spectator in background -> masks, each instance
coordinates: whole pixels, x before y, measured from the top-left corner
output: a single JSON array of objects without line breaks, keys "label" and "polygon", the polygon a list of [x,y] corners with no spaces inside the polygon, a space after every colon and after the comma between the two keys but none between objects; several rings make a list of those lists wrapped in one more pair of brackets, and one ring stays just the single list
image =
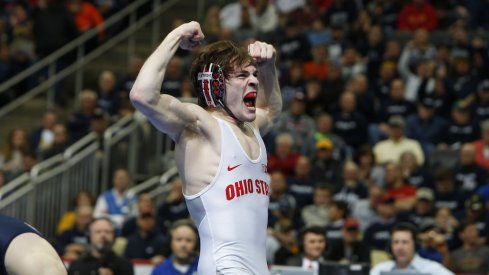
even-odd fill
[{"label": "spectator in background", "polygon": [[138,228],[138,218],[140,213],[145,211],[148,212],[148,209],[154,209],[154,205],[149,193],[140,193],[139,195],[138,193],[137,212],[138,214],[135,216],[130,218],[124,222],[121,232],[121,236],[126,238],[133,234],[137,232]]},{"label": "spectator in background", "polygon": [[377,207],[383,200],[385,196],[384,190],[380,186],[375,184],[371,184],[368,188],[368,198],[357,201],[352,211],[352,217],[356,218],[359,223],[361,231],[364,232],[370,225],[378,220]]},{"label": "spectator in background", "polygon": [[103,274],[132,275],[135,273],[131,262],[124,258],[118,256],[111,250],[115,239],[115,230],[110,220],[106,218],[97,218],[89,225],[90,243],[89,250],[77,260],[71,263],[68,272],[69,275],[85,274]]},{"label": "spectator in background", "polygon": [[421,273],[445,275],[455,275],[452,272],[439,263],[426,259],[420,257],[417,253],[418,248],[415,246],[418,241],[418,231],[412,224],[406,223],[399,223],[394,226],[391,233],[392,239],[389,245],[393,255],[393,260],[382,262],[373,267],[370,272],[371,275],[379,275],[386,271],[403,271],[411,268]]},{"label": "spectator in background", "polygon": [[125,2],[122,0],[93,0],[93,2],[97,7],[98,10],[105,19],[109,18],[111,16],[121,9],[124,5]]},{"label": "spectator in background", "polygon": [[41,152],[41,156],[40,159],[43,160],[47,159],[56,155],[62,153],[67,149],[70,144],[69,143],[67,130],[65,125],[60,123],[58,123],[53,126],[53,140],[52,144],[50,148]]},{"label": "spectator in background", "polygon": [[360,147],[357,155],[357,159],[355,161],[358,165],[359,180],[365,184],[366,187],[369,184],[383,185],[385,176],[385,170],[383,166],[377,164],[373,150],[370,145],[365,145]]},{"label": "spectator in background", "polygon": [[27,130],[20,128],[15,128],[10,131],[8,136],[6,148],[3,149],[0,154],[0,167],[5,173],[6,180],[7,182],[20,173],[24,170],[23,156],[29,149],[29,145],[27,139]]},{"label": "spectator in background", "polygon": [[127,170],[123,169],[116,169],[113,174],[113,188],[102,193],[98,198],[95,206],[94,215],[95,218],[103,217],[107,217],[113,222],[116,234],[119,235],[121,232],[122,226],[125,221],[136,214],[135,206],[137,201],[137,195],[128,190],[131,179]]},{"label": "spectator in background", "polygon": [[215,4],[216,5],[211,5],[207,10],[204,19],[202,23],[202,29],[203,31],[206,35],[206,39],[210,43],[217,42],[220,38],[222,34],[224,31],[221,24],[219,15],[220,11],[220,9],[219,5]]},{"label": "spectator in background", "polygon": [[408,211],[400,212],[398,215],[399,220],[404,220],[410,222],[414,224],[419,228],[424,228],[430,226],[434,224],[434,217],[435,213],[434,202],[434,193],[430,188],[422,187],[416,190],[416,200],[413,209]]},{"label": "spectator in background", "polygon": [[98,87],[96,91],[97,93],[97,106],[101,108],[106,113],[112,116],[117,114],[121,98],[116,89],[116,79],[115,75],[112,71],[106,70],[101,72],[98,79]]},{"label": "spectator in background", "polygon": [[449,73],[446,79],[446,83],[447,91],[448,96],[456,100],[470,100],[474,95],[477,90],[478,81],[477,76],[473,74],[471,62],[469,58],[469,53],[467,53],[463,50],[460,50],[452,54],[452,63],[450,64]]},{"label": "spectator in background", "polygon": [[183,219],[189,218],[189,213],[184,198],[182,190],[182,182],[180,177],[177,177],[171,181],[172,186],[164,201],[158,206],[157,215],[157,221],[159,230],[164,234],[168,234],[168,231],[172,224],[178,220]]},{"label": "spectator in background", "polygon": [[292,266],[299,266],[306,270],[311,271],[315,274],[320,274],[322,267],[320,264],[324,261],[324,256],[326,249],[327,245],[327,241],[324,234],[324,228],[317,226],[310,226],[312,227],[307,227],[302,230],[300,236],[300,240],[302,249],[301,253],[292,257],[287,260],[287,265]]},{"label": "spectator in background", "polygon": [[367,77],[363,74],[359,73],[354,75],[350,80],[351,84],[351,90],[355,95],[357,104],[357,108],[360,113],[363,114],[367,121],[372,121],[375,116],[375,102],[373,94],[369,88],[369,82]]},{"label": "spectator in background", "polygon": [[56,249],[59,255],[63,257],[64,259],[73,261],[79,258],[85,251],[89,243],[89,234],[88,232],[89,226],[92,221],[93,214],[93,210],[92,206],[86,205],[82,205],[77,207],[75,211],[75,222],[72,228],[66,230],[61,234],[57,237],[56,244]]},{"label": "spectator in background", "polygon": [[293,98],[290,104],[290,110],[282,113],[278,122],[275,127],[275,131],[278,133],[289,133],[294,140],[293,152],[299,152],[304,155],[310,156],[314,154],[314,149],[308,141],[312,139],[313,137],[315,125],[314,120],[310,116],[306,114],[306,95],[303,93],[296,93]]},{"label": "spectator in background", "polygon": [[385,194],[380,200],[377,204],[375,209],[378,215],[378,219],[377,219],[368,226],[364,232],[363,238],[364,242],[370,249],[375,250],[381,250],[385,251],[388,247],[392,229],[397,220],[396,215],[397,215],[396,211],[395,202],[394,198],[390,197],[389,195]]},{"label": "spectator in background", "polygon": [[323,81],[327,79],[328,67],[328,50],[327,45],[323,44],[313,45],[311,50],[312,60],[304,62],[303,67],[303,75],[306,80],[313,78]]},{"label": "spectator in background", "polygon": [[315,181],[320,182],[326,182],[332,184],[330,185],[336,184],[340,181],[341,173],[340,175],[341,168],[343,164],[339,159],[334,156],[334,145],[332,141],[328,139],[321,139],[316,142],[316,155],[313,160],[313,164],[312,175]]},{"label": "spectator in background", "polygon": [[305,156],[300,156],[297,160],[296,164],[294,168],[294,174],[287,177],[287,182],[289,193],[295,198],[297,205],[297,209],[300,209],[306,205],[312,203],[312,200],[314,189],[316,182],[311,174],[311,162],[309,158]]},{"label": "spectator in background", "polygon": [[408,211],[412,209],[416,200],[416,188],[407,184],[403,177],[401,168],[399,164],[392,163],[388,163],[385,165],[386,175],[385,173],[386,190],[390,197],[392,197],[395,201],[395,205],[397,210]]},{"label": "spectator in background", "polygon": [[42,116],[40,126],[33,130],[29,134],[29,140],[30,148],[39,156],[41,156],[43,151],[50,149],[53,143],[54,139],[54,129],[53,131],[54,126],[57,122],[58,118],[55,112],[51,111],[45,111]]},{"label": "spectator in background", "polygon": [[459,225],[459,221],[452,214],[450,210],[450,209],[441,207],[443,208],[438,208],[434,217],[434,226],[440,230],[443,234],[450,248],[451,248],[455,247],[453,245],[455,237],[454,234],[455,230]]},{"label": "spectator in background", "polygon": [[442,208],[446,208],[450,210],[455,216],[459,216],[460,212],[463,208],[463,201],[462,197],[459,193],[454,183],[454,178],[452,170],[445,168],[438,168],[434,173],[434,183],[435,205],[436,209]]},{"label": "spectator in background", "polygon": [[389,132],[389,127],[388,122],[391,117],[396,115],[406,117],[416,111],[415,104],[405,99],[405,91],[404,80],[397,78],[391,80],[390,85],[389,94],[387,98],[380,100],[380,104],[376,118],[378,120],[378,124],[374,119],[374,124],[370,124],[369,129],[371,142],[374,144],[383,139],[387,137]]},{"label": "spectator in background", "polygon": [[[381,26],[377,24],[371,26],[369,30],[365,33],[366,37],[365,41],[359,41],[359,52],[361,56],[365,57],[367,62],[366,65],[367,65],[366,74],[369,82],[373,82],[378,77],[380,66],[383,60],[383,56],[385,49],[386,42],[384,38],[384,34]],[[361,14],[365,14],[367,11],[363,10]]]},{"label": "spectator in background", "polygon": [[314,143],[317,149],[318,142],[322,140],[330,140],[332,143],[332,155],[334,159],[341,160],[346,155],[345,148],[345,143],[342,138],[332,132],[333,124],[333,120],[330,114],[326,113],[321,113],[315,116],[315,124]]},{"label": "spectator in background", "polygon": [[93,196],[91,192],[85,191],[79,191],[76,195],[69,210],[62,215],[58,223],[56,233],[60,235],[67,230],[73,228],[75,225],[76,215],[75,213],[76,209],[87,206],[93,208],[95,201]]},{"label": "spectator in background", "polygon": [[282,98],[284,103],[283,110],[289,110],[291,103],[295,96],[299,93],[304,93],[305,89],[306,89],[305,84],[303,73],[302,62],[293,62],[286,68],[284,68],[284,74],[280,80],[280,84],[282,93]]},{"label": "spectator in background", "polygon": [[342,77],[347,80],[359,74],[366,74],[366,66],[365,62],[362,57],[358,52],[356,48],[352,46],[348,46],[343,48],[341,57]]},{"label": "spectator in background", "polygon": [[146,259],[150,260],[151,264],[159,264],[165,259],[165,255],[169,253],[165,252],[167,241],[164,235],[157,229],[156,224],[155,209],[151,207],[140,208],[137,218],[137,228],[135,232],[127,238],[127,244],[124,253],[124,257],[128,259]]},{"label": "spectator in background", "polygon": [[406,118],[406,136],[416,140],[420,143],[426,156],[432,152],[442,141],[444,132],[448,125],[447,121],[435,114],[435,107],[432,102],[426,100],[419,103],[418,102],[417,113],[411,115]]},{"label": "spectator in background", "polygon": [[285,265],[287,260],[291,257],[298,254],[300,252],[299,247],[297,236],[297,232],[291,219],[282,218],[275,224],[274,228],[268,228],[267,245],[267,256],[267,261],[279,265]]},{"label": "spectator in background", "polygon": [[313,203],[302,208],[301,213],[302,222],[306,228],[314,225],[324,227],[329,223],[329,209],[331,205],[332,199],[332,194],[331,187],[326,184],[317,184],[314,189],[313,199]]},{"label": "spectator in background", "polygon": [[435,9],[428,1],[424,0],[411,0],[410,3],[405,4],[402,8],[399,15],[398,21],[397,30],[402,31],[406,31],[411,32],[420,29],[425,29],[430,32],[435,30],[438,25],[438,17],[437,13]]},{"label": "spectator in background", "polygon": [[480,236],[480,234],[476,224],[472,223],[464,223],[460,230],[459,237],[462,242],[462,246],[458,249],[452,252],[450,259],[451,264],[450,266],[453,271],[457,273],[476,274],[489,274],[489,262],[486,260],[489,259],[489,246],[484,245],[484,241]]},{"label": "spectator in background", "polygon": [[97,94],[92,90],[86,89],[81,92],[79,98],[79,109],[71,114],[67,120],[67,128],[70,135],[70,144],[78,140],[90,132],[90,122],[95,110],[97,102]]},{"label": "spectator in background", "polygon": [[305,33],[303,33],[301,28],[292,19],[288,18],[285,22],[283,29],[283,35],[278,36],[278,50],[279,54],[278,59],[280,64],[279,67],[283,67],[288,68],[291,61],[297,61],[301,63],[305,61],[310,60],[311,46],[307,37]]},{"label": "spectator in background", "polygon": [[[371,87],[372,91],[374,91],[374,95],[379,101],[381,103],[386,100],[390,97],[391,83],[397,76],[397,61],[384,58],[385,59],[380,65],[378,76],[370,82]],[[386,44],[391,45],[392,44]]]},{"label": "spectator in background", "polygon": [[[271,1],[267,0],[257,0],[254,4],[254,9],[250,9],[250,15],[253,27],[258,33],[258,35],[267,38],[271,36],[273,31],[275,31],[278,26],[278,13],[275,7]],[[270,41],[270,39],[264,39],[264,41]],[[206,33],[204,29],[205,34]]]},{"label": "spectator in background", "polygon": [[386,34],[391,34],[396,28],[398,15],[401,7],[400,7],[398,2],[392,1],[387,2],[383,1],[370,1],[366,7],[366,8],[372,16],[374,23],[377,23],[381,25],[383,30]]},{"label": "spectator in background", "polygon": [[[59,48],[67,44],[77,36],[78,32],[72,16],[63,4],[53,0],[39,0],[36,7],[32,10],[33,28],[33,35],[36,48],[36,53],[39,59],[42,59]],[[65,66],[66,64],[56,64],[59,66]],[[64,63],[68,60],[63,60]]]},{"label": "spectator in background", "polygon": [[474,144],[469,143],[465,143],[461,148],[459,154],[459,160],[457,164],[454,168],[454,176],[455,186],[457,186],[457,190],[464,199],[468,197],[472,194],[476,192],[479,188],[488,182],[488,171],[484,169],[476,164],[475,159],[476,153]]},{"label": "spectator in background", "polygon": [[359,223],[356,219],[351,217],[346,219],[343,225],[341,230],[342,238],[338,241],[334,242],[330,242],[330,247],[328,250],[328,260],[336,261],[344,264],[365,263],[370,263],[370,252],[368,248],[361,241],[361,233]]},{"label": "spectator in background", "polygon": [[178,220],[172,226],[170,232],[170,236],[171,256],[162,263],[156,266],[150,275],[189,275],[196,274],[198,262],[198,234],[197,230],[192,222],[188,220]]},{"label": "spectator in background", "polygon": [[355,96],[352,92],[344,92],[341,96],[339,104],[339,110],[333,113],[333,122],[334,120],[333,132],[342,138],[348,146],[349,146],[353,149],[357,149],[367,141],[367,122],[363,116],[358,112]]},{"label": "spectator in background", "polygon": [[348,204],[350,209],[354,208],[355,204],[358,200],[367,198],[368,191],[366,186],[364,182],[362,182],[359,176],[359,171],[358,167],[356,163],[352,161],[346,161],[343,167],[342,179],[338,185],[337,183],[334,192],[334,199],[343,201]]},{"label": "spectator in background", "polygon": [[277,170],[282,172],[285,176],[289,176],[293,175],[296,164],[298,160],[301,155],[293,150],[294,140],[292,136],[288,133],[280,133],[275,138],[275,153],[270,153],[268,156],[268,172],[272,172]]},{"label": "spectator in background", "polygon": [[104,19],[101,14],[96,7],[96,6],[89,2],[85,2],[81,0],[68,0],[66,4],[69,11],[73,14],[76,26],[79,33],[82,34],[94,28],[98,29],[98,37],[95,38],[88,41],[85,51],[87,52],[95,48],[100,43],[105,40],[106,34],[104,24]]},{"label": "spectator in background", "polygon": [[481,135],[481,139],[478,140],[474,142],[476,157],[475,155],[476,164],[483,168],[484,168],[489,171],[489,119],[488,119],[481,122],[480,126],[482,134]]},{"label": "spectator in background", "polygon": [[110,123],[110,118],[109,114],[104,111],[104,110],[100,108],[96,108],[93,113],[93,114],[90,119],[90,131],[94,133],[97,137],[97,138],[101,145],[100,149],[103,149],[104,139],[104,134]]},{"label": "spectator in background", "polygon": [[399,160],[402,153],[408,151],[412,152],[416,156],[416,160],[419,165],[423,165],[424,161],[424,154],[420,145],[417,140],[406,138],[404,134],[405,126],[405,122],[403,117],[399,116],[393,116],[388,120],[389,130],[389,139],[381,141],[376,144],[373,149],[377,163],[382,165],[388,162],[392,162],[397,163]]},{"label": "spectator in background", "polygon": [[443,141],[446,145],[453,149],[458,149],[463,146],[464,143],[472,142],[480,137],[480,130],[479,126],[475,120],[471,119],[471,115],[468,106],[460,101],[458,101],[453,104],[451,115],[451,122],[446,131]]},{"label": "spectator in background", "polygon": [[295,214],[296,206],[296,199],[292,195],[287,192],[287,184],[285,176],[279,171],[276,171],[270,174],[270,190],[271,188],[270,200],[268,208],[268,227],[274,227],[275,223],[282,218],[293,219]]},{"label": "spectator in background", "polygon": [[479,231],[484,243],[488,244],[487,243],[489,240],[488,235],[489,237],[489,215],[487,215],[487,211],[485,206],[486,202],[484,200],[479,194],[474,194],[465,200],[465,215],[461,222],[464,223],[474,223]]},{"label": "spectator in background", "polygon": [[345,82],[342,77],[341,70],[341,64],[337,61],[331,61],[329,62],[327,79],[323,83],[323,90],[322,88],[323,93],[324,101],[328,102],[324,107],[327,112],[331,112],[334,108],[338,101],[345,87]]},{"label": "spectator in background", "polygon": [[323,90],[322,83],[321,81],[315,78],[311,78],[306,81],[305,88],[306,103],[305,112],[309,116],[314,119],[318,115],[326,110],[325,106],[327,106],[329,102],[325,101],[325,94]]},{"label": "spectator in background", "polygon": [[485,79],[478,84],[476,99],[473,103],[471,107],[472,112],[474,115],[474,117],[477,122],[481,122],[487,119],[489,119],[489,79]]},{"label": "spectator in background", "polygon": [[418,164],[416,157],[411,151],[404,151],[400,156],[399,160],[399,164],[401,168],[404,179],[409,185],[419,188],[419,187],[428,186],[432,187],[432,176],[430,172],[425,167]]},{"label": "spectator in background", "polygon": [[325,229],[326,233],[326,237],[328,241],[336,241],[342,239],[341,230],[346,218],[349,216],[349,209],[348,204],[342,201],[338,200],[333,200],[330,205],[329,210],[329,222]]}]

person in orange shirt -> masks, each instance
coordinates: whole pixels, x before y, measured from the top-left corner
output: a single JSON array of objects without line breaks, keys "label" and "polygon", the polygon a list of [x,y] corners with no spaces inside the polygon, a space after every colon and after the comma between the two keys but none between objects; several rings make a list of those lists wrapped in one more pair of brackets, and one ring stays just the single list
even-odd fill
[{"label": "person in orange shirt", "polygon": [[81,34],[93,28],[97,28],[99,32],[99,41],[105,40],[105,33],[104,20],[101,14],[93,4],[79,0],[67,0],[67,6],[68,10],[72,12],[74,15],[76,27]]},{"label": "person in orange shirt", "polygon": [[476,164],[486,169],[489,169],[489,119],[485,119],[487,120],[482,121],[480,126],[482,134],[480,135],[482,135],[481,139],[474,142],[475,150],[476,154],[475,158]]}]

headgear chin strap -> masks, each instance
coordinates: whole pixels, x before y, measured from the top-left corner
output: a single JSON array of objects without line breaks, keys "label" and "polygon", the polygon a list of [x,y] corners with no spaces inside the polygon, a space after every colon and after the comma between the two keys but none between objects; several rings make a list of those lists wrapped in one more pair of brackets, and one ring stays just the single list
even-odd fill
[{"label": "headgear chin strap", "polygon": [[199,85],[199,99],[201,102],[205,102],[207,106],[212,107],[222,107],[230,116],[239,121],[226,105],[225,106],[224,99],[226,94],[225,79],[224,74],[220,65],[212,63],[208,63],[210,64],[205,65],[202,72],[199,72],[197,78]]}]

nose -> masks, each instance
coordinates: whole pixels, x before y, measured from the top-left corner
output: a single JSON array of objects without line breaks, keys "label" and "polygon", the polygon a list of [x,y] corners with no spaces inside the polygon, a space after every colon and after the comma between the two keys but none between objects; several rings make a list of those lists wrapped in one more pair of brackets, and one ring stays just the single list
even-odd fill
[{"label": "nose", "polygon": [[258,78],[254,75],[251,75],[249,79],[249,80],[248,84],[256,89],[258,88],[259,82]]}]

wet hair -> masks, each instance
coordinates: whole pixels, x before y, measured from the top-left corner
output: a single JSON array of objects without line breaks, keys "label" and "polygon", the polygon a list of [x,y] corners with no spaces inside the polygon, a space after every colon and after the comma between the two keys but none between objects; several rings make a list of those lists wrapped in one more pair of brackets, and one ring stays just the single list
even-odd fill
[{"label": "wet hair", "polygon": [[249,65],[255,66],[256,63],[252,57],[248,54],[247,50],[228,40],[223,40],[205,46],[194,60],[190,69],[190,77],[198,98],[199,98],[198,104],[202,107],[207,107],[207,104],[201,98],[199,88],[198,77],[198,73],[203,71],[205,66],[211,63],[219,65],[221,67],[225,80],[234,71],[235,67],[241,67]]}]

